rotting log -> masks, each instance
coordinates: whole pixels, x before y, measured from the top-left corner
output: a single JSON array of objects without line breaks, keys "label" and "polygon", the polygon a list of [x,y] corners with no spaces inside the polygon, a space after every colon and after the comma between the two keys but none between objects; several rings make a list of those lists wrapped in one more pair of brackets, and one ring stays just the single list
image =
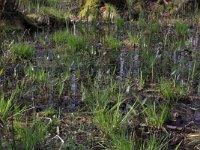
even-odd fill
[{"label": "rotting log", "polygon": [[[57,18],[56,16],[48,15],[47,13],[46,17],[49,18],[49,23],[43,22],[42,25],[38,24],[37,20],[35,20],[27,15],[23,14],[19,9],[19,0],[0,0],[0,20],[6,21],[10,23],[8,24],[14,25],[18,25],[23,29],[27,29],[34,32],[35,31],[37,31],[41,29],[45,26],[49,26],[49,25],[53,27],[57,26],[61,26],[62,27],[66,26],[66,20],[63,18]],[[70,21],[68,19],[69,25],[70,26],[72,26]]]}]

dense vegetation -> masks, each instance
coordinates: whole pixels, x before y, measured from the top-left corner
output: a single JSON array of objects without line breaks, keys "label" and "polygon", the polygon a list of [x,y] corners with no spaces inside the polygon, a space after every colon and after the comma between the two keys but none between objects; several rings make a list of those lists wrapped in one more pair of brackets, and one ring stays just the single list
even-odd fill
[{"label": "dense vegetation", "polygon": [[145,150],[200,149],[200,102],[200,46],[199,42],[200,34],[200,15],[198,1],[180,0],[173,1],[167,0],[143,1],[131,0],[124,1],[118,0],[26,0],[19,1],[15,0],[0,0],[0,114],[0,149],[23,149],[27,150],[38,149],[77,149]]}]

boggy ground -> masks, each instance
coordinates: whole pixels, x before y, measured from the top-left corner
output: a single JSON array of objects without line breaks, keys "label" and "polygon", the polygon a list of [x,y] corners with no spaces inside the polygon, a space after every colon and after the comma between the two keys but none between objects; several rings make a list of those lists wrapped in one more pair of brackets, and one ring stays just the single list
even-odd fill
[{"label": "boggy ground", "polygon": [[198,13],[189,19],[187,17],[163,20],[156,16],[149,17],[146,13],[142,13],[137,21],[127,21],[119,17],[101,21],[94,18],[92,22],[80,21],[74,22],[72,27],[51,31],[46,27],[40,32],[31,33],[27,30],[23,32],[8,34],[3,33],[4,37],[1,41],[0,78],[0,125],[1,149],[117,149],[122,150],[143,149],[147,150],[180,149],[199,149],[200,97],[200,65],[199,61],[200,55],[199,38]]}]

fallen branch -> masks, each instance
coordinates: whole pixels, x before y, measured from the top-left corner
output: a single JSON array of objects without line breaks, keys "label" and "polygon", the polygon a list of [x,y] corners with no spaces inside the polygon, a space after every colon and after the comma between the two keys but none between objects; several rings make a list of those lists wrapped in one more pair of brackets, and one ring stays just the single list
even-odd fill
[{"label": "fallen branch", "polygon": [[190,127],[185,127],[187,126],[181,127],[169,125],[166,125],[165,128],[167,129],[179,131],[186,132],[197,132],[200,130],[193,129]]}]

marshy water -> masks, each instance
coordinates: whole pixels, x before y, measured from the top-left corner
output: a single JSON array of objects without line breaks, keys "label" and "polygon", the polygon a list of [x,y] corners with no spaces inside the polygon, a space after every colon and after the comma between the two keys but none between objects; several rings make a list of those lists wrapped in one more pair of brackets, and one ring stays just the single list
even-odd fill
[{"label": "marshy water", "polygon": [[[51,109],[57,111],[53,113],[63,119],[62,125],[58,125],[61,129],[61,137],[69,143],[69,140],[63,132],[67,132],[70,136],[75,135],[74,130],[71,126],[73,125],[72,121],[69,129],[65,119],[69,113],[80,113],[84,119],[83,114],[94,114],[94,125],[86,123],[87,128],[84,127],[83,131],[89,133],[96,130],[96,132],[105,131],[109,136],[110,132],[100,123],[102,118],[97,118],[102,109],[107,114],[107,108],[111,108],[112,112],[119,111],[124,117],[121,122],[126,122],[124,126],[128,126],[132,132],[139,131],[142,137],[147,133],[139,130],[143,127],[145,131],[148,127],[153,131],[162,129],[156,124],[151,124],[151,119],[147,122],[143,119],[146,115],[141,114],[149,108],[142,110],[149,103],[154,103],[159,110],[161,104],[167,105],[171,102],[170,108],[172,117],[162,124],[168,131],[161,134],[168,134],[168,132],[176,130],[174,136],[178,135],[178,131],[185,132],[191,132],[198,131],[200,122],[200,60],[200,36],[199,27],[192,25],[190,26],[184,22],[168,26],[161,25],[153,22],[146,24],[139,20],[138,22],[123,22],[122,26],[114,23],[94,22],[90,23],[84,22],[74,22],[72,28],[66,28],[53,30],[44,28],[42,32],[32,33],[25,31],[22,33],[14,33],[9,37],[1,42],[1,65],[0,90],[4,98],[8,99],[14,91],[15,95],[14,103],[20,106],[33,106],[24,112],[31,116],[34,112],[41,113]],[[22,57],[21,53],[16,53],[12,51],[12,45],[16,43],[24,43],[28,43],[34,47],[34,53],[30,58]],[[87,139],[81,143],[87,148],[92,146],[92,142],[88,139],[88,135],[81,140]],[[103,149],[105,142],[101,146],[99,138],[95,143],[93,149]],[[177,140],[170,140],[172,149],[179,144],[181,138]],[[77,148],[80,148],[81,142],[76,140]],[[135,120],[134,122],[132,116],[128,114],[134,114]],[[143,106],[135,107],[136,103]],[[71,135],[70,130],[74,131]],[[176,114],[175,118],[172,114]],[[78,124],[74,124],[75,128]],[[99,126],[100,129],[95,129]],[[92,136],[99,136],[95,134]]]}]

